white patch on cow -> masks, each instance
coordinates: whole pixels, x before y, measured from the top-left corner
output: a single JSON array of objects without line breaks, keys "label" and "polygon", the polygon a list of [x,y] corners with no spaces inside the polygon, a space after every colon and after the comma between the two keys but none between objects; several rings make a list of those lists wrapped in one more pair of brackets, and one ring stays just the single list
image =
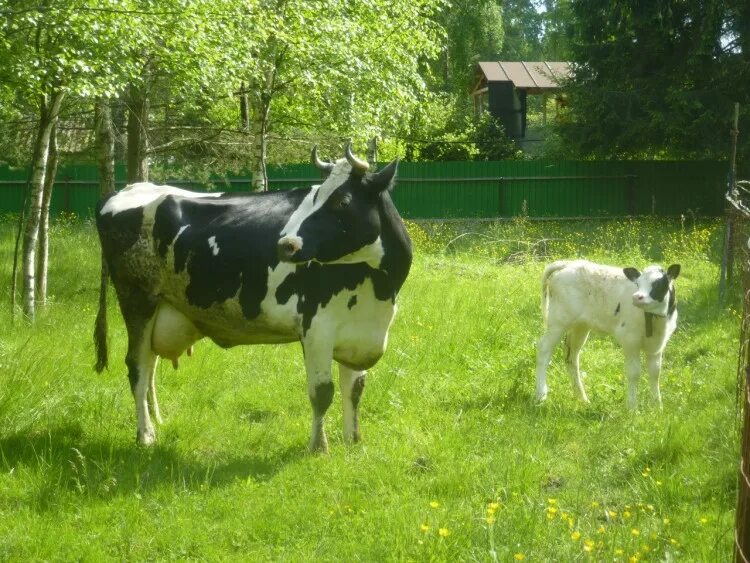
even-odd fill
[{"label": "white patch on cow", "polygon": [[212,236],[208,238],[208,244],[210,247],[214,256],[218,256],[220,250],[218,245],[216,242],[216,236]]},{"label": "white patch on cow", "polygon": [[335,261],[336,264],[343,264],[366,263],[376,269],[380,264],[385,253],[381,238],[379,236],[374,242],[336,260]]},{"label": "white patch on cow", "polygon": [[190,227],[190,225],[188,224],[186,225],[181,226],[177,233],[172,242],[172,246],[174,244],[180,236],[186,229]]},{"label": "white patch on cow", "polygon": [[100,214],[103,215],[110,213],[114,216],[118,213],[132,209],[144,207],[155,201],[168,195],[173,195],[188,198],[200,198],[219,197],[223,193],[202,193],[194,192],[166,185],[157,185],[147,182],[142,182],[129,185],[110,198],[101,209]]},{"label": "white patch on cow", "polygon": [[311,191],[293,213],[280,233],[280,237],[288,236],[293,237],[298,237],[298,231],[303,221],[312,214],[323,206],[334,191],[346,181],[351,171],[351,166],[344,160],[339,160],[330,174],[322,184],[318,186],[313,186]]}]

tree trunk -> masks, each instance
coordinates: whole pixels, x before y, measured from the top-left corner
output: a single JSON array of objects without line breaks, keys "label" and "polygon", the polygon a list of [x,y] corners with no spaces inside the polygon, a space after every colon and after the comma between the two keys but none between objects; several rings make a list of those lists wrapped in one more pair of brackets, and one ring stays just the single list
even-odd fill
[{"label": "tree trunk", "polygon": [[22,303],[24,315],[32,322],[35,317],[35,300],[36,282],[35,277],[36,259],[43,190],[48,157],[51,132],[57,118],[64,95],[60,92],[53,92],[49,97],[49,102],[43,97],[40,104],[40,120],[34,146],[31,179],[29,187],[30,193],[27,209],[23,243],[22,288]]},{"label": "tree trunk", "polygon": [[[95,109],[95,129],[98,160],[100,189],[101,196],[115,192],[115,175],[114,171],[115,155],[115,136],[111,109],[109,100],[100,97],[97,101]],[[99,372],[106,367],[108,354],[107,333],[107,292],[109,276],[108,267],[104,258],[104,253],[102,248],[101,257],[99,307],[95,324],[94,340],[97,353],[97,363],[96,368]]]},{"label": "tree trunk", "polygon": [[57,129],[57,121],[52,124],[49,142],[48,157],[43,188],[41,207],[38,251],[36,299],[40,305],[45,306],[47,299],[49,248],[49,210],[58,164],[58,153],[56,133]]},{"label": "tree trunk", "polygon": [[127,103],[128,107],[127,142],[127,180],[128,184],[147,181],[149,176],[148,151],[149,98],[146,90],[131,86],[129,90]]},{"label": "tree trunk", "polygon": [[251,187],[253,191],[262,192],[268,190],[268,181],[266,165],[267,151],[267,132],[269,107],[270,98],[263,93],[257,93],[251,126],[252,143],[251,152],[251,167],[252,183]]}]

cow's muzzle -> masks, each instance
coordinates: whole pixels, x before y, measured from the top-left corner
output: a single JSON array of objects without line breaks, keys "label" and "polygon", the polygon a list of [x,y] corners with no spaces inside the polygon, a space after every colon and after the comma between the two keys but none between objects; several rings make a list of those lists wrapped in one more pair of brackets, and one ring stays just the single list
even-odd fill
[{"label": "cow's muzzle", "polygon": [[285,236],[278,241],[277,246],[278,257],[281,262],[294,262],[294,255],[300,251],[302,247],[302,240],[296,236]]}]

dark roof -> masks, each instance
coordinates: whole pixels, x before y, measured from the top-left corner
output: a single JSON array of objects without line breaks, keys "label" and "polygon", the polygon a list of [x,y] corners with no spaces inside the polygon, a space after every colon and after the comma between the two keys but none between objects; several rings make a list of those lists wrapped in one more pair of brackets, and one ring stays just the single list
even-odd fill
[{"label": "dark roof", "polygon": [[570,62],[555,62],[491,61],[478,63],[479,69],[483,75],[475,90],[486,87],[487,82],[511,81],[517,89],[526,90],[531,93],[540,93],[559,90],[558,79],[568,77],[570,73]]}]

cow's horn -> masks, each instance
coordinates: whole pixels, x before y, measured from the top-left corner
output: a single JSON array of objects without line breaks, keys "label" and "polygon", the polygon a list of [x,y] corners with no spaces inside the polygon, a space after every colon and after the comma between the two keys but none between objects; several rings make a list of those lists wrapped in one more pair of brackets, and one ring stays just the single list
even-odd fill
[{"label": "cow's horn", "polygon": [[347,160],[352,167],[352,169],[362,174],[364,174],[369,168],[369,163],[361,160],[354,156],[352,150],[352,146],[350,141],[346,146],[345,155]]},{"label": "cow's horn", "polygon": [[329,173],[334,169],[334,164],[330,162],[325,162],[319,159],[317,152],[317,145],[315,145],[312,150],[311,155],[311,163],[319,169],[325,172]]}]

